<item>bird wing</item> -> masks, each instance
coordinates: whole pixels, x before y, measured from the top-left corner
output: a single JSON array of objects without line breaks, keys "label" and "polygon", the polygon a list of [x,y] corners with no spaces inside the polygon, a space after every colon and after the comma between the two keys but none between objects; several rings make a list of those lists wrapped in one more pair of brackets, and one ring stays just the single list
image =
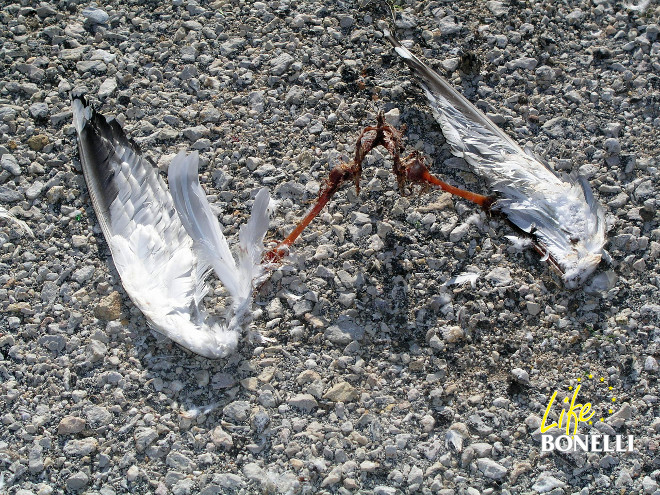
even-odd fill
[{"label": "bird wing", "polygon": [[151,327],[195,353],[211,358],[224,357],[237,347],[238,332],[219,324],[207,315],[201,301],[209,289],[205,282],[207,266],[199,261],[192,248],[193,241],[187,234],[180,220],[167,187],[154,164],[143,158],[136,143],[126,137],[116,120],[103,117],[94,110],[80,97],[72,101],[74,125],[78,134],[78,144],[83,172],[95,212],[127,294],[145,316]]},{"label": "bird wing", "polygon": [[527,153],[443,78],[398,42],[389,32],[385,30],[385,36],[393,45],[397,54],[406,62],[420,82],[436,119],[439,123],[453,154],[466,160],[476,173],[487,179],[492,187],[501,196],[492,208],[500,210],[518,228],[533,235],[561,269],[566,286],[572,288],[584,282],[601,261],[605,239],[604,211],[594,197],[586,180],[572,176],[560,176],[533,156]]}]

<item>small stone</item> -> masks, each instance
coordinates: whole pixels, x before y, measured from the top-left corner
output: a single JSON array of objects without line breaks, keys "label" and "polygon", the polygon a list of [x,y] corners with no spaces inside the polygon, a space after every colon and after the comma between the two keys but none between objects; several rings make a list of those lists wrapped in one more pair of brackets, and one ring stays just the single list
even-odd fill
[{"label": "small stone", "polygon": [[223,449],[228,450],[233,447],[233,442],[232,438],[230,434],[223,430],[221,426],[218,426],[211,431],[210,436],[211,440],[214,445]]},{"label": "small stone", "polygon": [[93,340],[86,346],[86,354],[88,359],[91,363],[95,363],[103,360],[107,352],[107,346],[103,343],[97,340]]},{"label": "small stone", "polygon": [[250,406],[249,402],[245,401],[234,401],[229,404],[223,408],[223,415],[229,419],[234,421],[241,422],[245,421],[249,418],[250,410]]},{"label": "small stone", "polygon": [[546,493],[558,488],[562,489],[566,487],[566,484],[558,479],[550,475],[545,474],[541,474],[537,480],[531,488],[538,493]]},{"label": "small stone", "polygon": [[485,477],[492,479],[499,480],[505,477],[507,473],[507,469],[505,467],[493,460],[488,458],[481,458],[477,460],[477,466],[479,470],[483,473]]},{"label": "small stone", "polygon": [[649,476],[645,476],[642,481],[642,485],[643,493],[648,495],[653,494],[658,490],[658,482]]},{"label": "small stone", "polygon": [[9,188],[5,186],[0,186],[0,203],[10,203],[20,201],[24,199],[23,194],[19,191]]},{"label": "small stone", "polygon": [[509,269],[502,267],[497,267],[490,272],[484,277],[488,280],[495,286],[505,286],[511,284],[512,280]]},{"label": "small stone", "polygon": [[126,476],[127,481],[132,482],[136,480],[140,474],[139,469],[136,465],[131,465],[127,471]]},{"label": "small stone", "polygon": [[64,186],[52,186],[46,193],[46,199],[49,204],[53,204],[59,201],[63,198],[64,192]]},{"label": "small stone", "polygon": [[121,312],[121,297],[118,291],[114,291],[105,297],[104,296],[94,310],[94,313],[97,318],[108,321],[111,321],[119,319]]},{"label": "small stone", "polygon": [[407,481],[408,483],[408,489],[413,492],[419,489],[423,482],[423,471],[417,466],[412,466],[408,475]]},{"label": "small stone", "polygon": [[81,268],[75,271],[72,275],[72,279],[81,284],[83,284],[90,280],[93,276],[95,272],[95,266],[89,265]]},{"label": "small stone", "polygon": [[538,315],[541,309],[540,305],[538,303],[530,301],[526,302],[527,309],[530,315],[534,316]]},{"label": "small stone", "polygon": [[213,476],[213,481],[223,489],[220,493],[227,493],[227,491],[234,492],[239,489],[244,485],[244,481],[238,475],[231,473],[220,473]]},{"label": "small stone", "polygon": [[155,429],[151,428],[143,428],[138,429],[134,435],[134,439],[137,451],[142,452],[158,438],[158,433]]},{"label": "small stone", "polygon": [[49,144],[49,139],[47,135],[42,134],[38,134],[30,137],[27,141],[28,146],[35,151],[41,151],[45,146]]},{"label": "small stone", "polygon": [[464,337],[464,332],[461,327],[457,326],[449,326],[447,327],[443,327],[442,332],[442,336],[445,342],[452,343],[456,343]]},{"label": "small stone", "polygon": [[[106,408],[102,406],[92,405],[84,408],[84,412],[88,423],[94,428],[108,425],[112,421],[113,417],[112,413]],[[91,341],[94,342],[99,342],[97,341]]]},{"label": "small stone", "polygon": [[83,472],[81,471],[72,475],[67,479],[66,484],[66,488],[72,491],[77,491],[83,489],[89,482],[89,477]]},{"label": "small stone", "polygon": [[514,368],[511,372],[513,379],[517,382],[525,385],[529,385],[530,381],[528,372],[520,368]]},{"label": "small stone", "polygon": [[107,23],[109,19],[109,15],[103,10],[92,6],[86,8],[82,11],[82,15],[86,18],[86,22],[90,24],[103,24]]},{"label": "small stone", "polygon": [[585,16],[585,14],[582,10],[578,8],[569,13],[566,17],[566,19],[570,25],[579,25],[583,20]]},{"label": "small stone", "polygon": [[309,412],[316,408],[318,404],[315,398],[310,394],[299,394],[288,400],[287,403],[291,406],[304,412]]},{"label": "small stone", "polygon": [[278,76],[284,74],[295,60],[289,53],[284,53],[272,59],[270,63],[271,65],[271,74]]},{"label": "small stone", "polygon": [[614,137],[610,137],[605,140],[604,147],[606,152],[612,155],[617,155],[621,152],[621,147],[620,143],[618,139]]},{"label": "small stone", "polygon": [[495,17],[502,17],[508,13],[508,8],[500,1],[492,0],[487,2],[487,7]]},{"label": "small stone", "polygon": [[[438,22],[438,26],[442,35],[452,35],[456,34],[460,32],[463,24],[456,22],[456,18],[454,15],[450,15],[441,18]],[[458,63],[457,61],[456,67],[458,67]]]},{"label": "small stone", "polygon": [[649,356],[645,359],[644,364],[644,369],[649,372],[658,372],[659,368],[659,366],[657,361],[653,356]]},{"label": "small stone", "polygon": [[340,382],[332,387],[324,394],[323,398],[330,400],[334,402],[350,402],[357,399],[359,396],[359,394],[355,388],[347,382]]},{"label": "small stone", "polygon": [[367,473],[372,473],[374,472],[378,469],[379,465],[378,463],[368,460],[364,461],[360,464],[360,470]]},{"label": "small stone", "polygon": [[80,432],[84,429],[86,422],[83,418],[72,416],[65,416],[60,422],[58,426],[58,435],[70,435],[75,434]]},{"label": "small stone", "polygon": [[65,453],[69,455],[82,456],[86,456],[96,451],[98,447],[98,443],[96,439],[92,437],[87,438],[70,440],[66,442],[63,449]]},{"label": "small stone", "polygon": [[180,452],[176,451],[171,451],[166,458],[166,464],[170,467],[179,471],[186,472],[191,471],[193,466],[192,460],[188,457]]},{"label": "small stone", "polygon": [[13,155],[9,154],[3,154],[0,160],[0,165],[2,169],[7,171],[11,173],[12,175],[16,176],[20,176],[22,172],[17,160]]},{"label": "small stone", "polygon": [[343,15],[345,16],[340,17],[340,27],[344,29],[349,28],[353,25],[355,21],[353,17],[354,16],[347,15]]},{"label": "small stone", "polygon": [[114,93],[117,88],[117,82],[115,77],[110,77],[103,82],[99,88],[98,93],[99,98],[106,98]]},{"label": "small stone", "polygon": [[49,112],[48,105],[42,102],[33,103],[29,108],[30,113],[34,119],[38,119],[39,120],[48,118]]},{"label": "small stone", "polygon": [[342,478],[342,470],[341,466],[337,466],[331,470],[329,474],[325,477],[321,484],[321,487],[332,486],[340,482]]}]

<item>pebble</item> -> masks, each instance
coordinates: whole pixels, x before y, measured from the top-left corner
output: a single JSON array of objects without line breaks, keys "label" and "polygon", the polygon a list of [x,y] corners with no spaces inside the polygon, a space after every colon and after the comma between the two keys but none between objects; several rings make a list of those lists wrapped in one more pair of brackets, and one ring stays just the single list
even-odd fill
[{"label": "pebble", "polygon": [[249,402],[245,401],[234,401],[229,404],[223,408],[223,415],[228,419],[233,421],[242,422],[246,421],[249,417],[250,411],[250,406]]},{"label": "pebble", "polygon": [[287,404],[303,412],[310,412],[315,409],[319,405],[313,395],[307,394],[300,394],[293,397],[287,401]]},{"label": "pebble", "polygon": [[323,398],[330,400],[334,402],[349,402],[355,400],[359,397],[357,390],[353,386],[346,382],[339,382],[333,386],[324,394]]},{"label": "pebble", "polygon": [[491,459],[485,458],[481,458],[477,460],[477,467],[483,474],[487,478],[497,480],[503,479],[507,474],[508,470],[503,466],[495,461]]},{"label": "pebble", "polygon": [[98,93],[99,98],[103,99],[113,95],[117,88],[117,83],[116,78],[112,77],[103,81],[99,88]]},{"label": "pebble", "polygon": [[97,318],[108,321],[116,320],[120,317],[121,311],[121,297],[118,292],[114,291],[107,296],[103,297],[94,309],[94,314]]},{"label": "pebble", "polygon": [[539,477],[532,487],[537,493],[548,493],[558,488],[562,489],[566,487],[566,484],[553,476],[543,473]]},{"label": "pebble", "polygon": [[109,16],[104,10],[94,7],[89,6],[82,10],[82,14],[90,24],[105,24],[109,21]]},{"label": "pebble", "polygon": [[30,148],[34,151],[39,151],[44,150],[42,149],[50,143],[48,136],[42,134],[38,134],[28,138],[27,143]]},{"label": "pebble", "polygon": [[81,470],[67,478],[66,482],[66,486],[68,490],[75,491],[81,490],[87,486],[89,482],[89,476],[83,472]]},{"label": "pebble", "polygon": [[73,416],[66,416],[60,420],[57,431],[59,435],[70,435],[74,434],[79,433],[84,429],[86,423],[85,419]]},{"label": "pebble", "polygon": [[13,155],[7,154],[3,154],[0,160],[0,165],[2,169],[7,171],[11,173],[12,175],[16,176],[20,176],[22,172],[17,160]]}]

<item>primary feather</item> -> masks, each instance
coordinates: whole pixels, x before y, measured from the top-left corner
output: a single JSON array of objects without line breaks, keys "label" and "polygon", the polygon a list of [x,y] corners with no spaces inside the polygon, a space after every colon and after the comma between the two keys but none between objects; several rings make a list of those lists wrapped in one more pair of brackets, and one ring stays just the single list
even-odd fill
[{"label": "primary feather", "polygon": [[605,240],[605,223],[603,210],[594,197],[586,180],[565,175],[561,177],[534,157],[528,154],[444,79],[398,42],[387,30],[385,35],[395,48],[396,53],[407,63],[419,80],[434,114],[454,155],[465,159],[478,174],[486,178],[500,197],[492,207],[504,213],[514,225],[532,235],[562,272],[565,285],[571,289],[582,284],[595,269],[602,259]]},{"label": "primary feather", "polygon": [[261,189],[256,195],[248,222],[239,229],[239,264],[236,264],[220,225],[212,210],[198,179],[198,155],[196,151],[189,155],[181,151],[173,160],[168,171],[168,179],[174,204],[186,231],[193,240],[194,250],[205,266],[211,267],[227,289],[232,298],[234,315],[230,320],[230,328],[244,326],[249,320],[254,285],[264,272],[261,259],[264,248],[263,239],[268,229],[270,209],[270,196],[266,188]]},{"label": "primary feather", "polygon": [[[205,279],[211,265],[215,267],[225,263],[227,276],[221,278],[232,294],[240,288],[238,272],[219,225],[208,243],[213,245],[221,259],[210,260],[211,250],[203,257],[184,228],[186,209],[176,209],[168,188],[155,165],[143,158],[137,145],[126,137],[115,119],[107,119],[96,112],[80,97],[72,101],[74,125],[78,134],[78,143],[83,172],[99,223],[110,248],[115,265],[128,295],[145,316],[151,327],[193,352],[209,358],[225,357],[236,348],[244,318],[237,318],[231,307],[227,325],[221,324],[206,314],[202,301],[208,290]],[[179,187],[178,191],[191,205],[208,204],[202,190],[185,190]],[[216,218],[203,218],[210,227],[218,224]],[[190,157],[179,155],[179,159],[194,160],[196,173],[196,156]],[[203,238],[209,227],[202,225]],[[244,304],[250,306],[248,295]]]}]

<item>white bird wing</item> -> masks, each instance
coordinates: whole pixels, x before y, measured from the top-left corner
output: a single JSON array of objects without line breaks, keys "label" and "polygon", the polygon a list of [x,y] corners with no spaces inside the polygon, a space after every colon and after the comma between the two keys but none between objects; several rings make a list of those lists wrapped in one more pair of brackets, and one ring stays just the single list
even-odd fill
[{"label": "white bird wing", "polygon": [[147,319],[151,327],[193,352],[209,358],[223,358],[237,347],[239,333],[212,320],[203,309],[202,300],[208,289],[205,283],[206,266],[198,261],[192,247],[193,241],[187,234],[174,207],[168,188],[159,174],[157,167],[142,157],[138,146],[125,136],[119,124],[113,119],[106,119],[87,105],[84,99],[77,98],[72,101],[74,124],[78,134],[78,144],[83,171],[94,209],[126,292]]},{"label": "white bird wing", "polygon": [[175,207],[187,232],[193,240],[195,251],[203,262],[212,268],[227,289],[233,300],[234,317],[230,321],[229,326],[243,326],[248,321],[255,281],[265,272],[260,259],[264,249],[263,240],[269,226],[270,198],[267,188],[261,189],[256,195],[248,222],[239,229],[239,264],[236,264],[217,218],[213,213],[198,178],[198,155],[195,151],[190,156],[181,151],[171,162],[168,173],[168,179]]},{"label": "white bird wing", "polygon": [[385,35],[419,80],[433,111],[453,154],[466,160],[478,174],[487,179],[492,188],[502,196],[492,207],[504,213],[513,224],[525,232],[533,234],[538,242],[549,254],[556,265],[561,269],[566,286],[572,288],[582,284],[601,262],[605,240],[605,223],[603,210],[594,197],[586,179],[566,176],[560,177],[537,159],[527,153],[443,78],[398,42],[389,32],[385,30]]}]

